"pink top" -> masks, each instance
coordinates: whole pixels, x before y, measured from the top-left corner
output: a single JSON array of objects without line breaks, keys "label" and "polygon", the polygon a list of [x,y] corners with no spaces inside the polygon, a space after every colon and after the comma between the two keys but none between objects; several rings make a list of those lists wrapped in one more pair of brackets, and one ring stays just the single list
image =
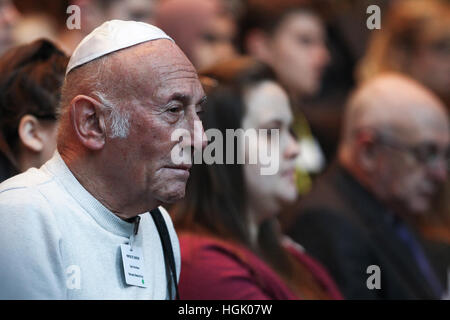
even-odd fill
[{"label": "pink top", "polygon": [[[180,299],[189,300],[283,300],[293,300],[298,298],[284,283],[282,279],[262,260],[244,247],[233,244],[205,235],[196,235],[182,231],[179,235],[182,265],[179,285]],[[342,296],[334,283],[323,268],[311,258],[291,245],[287,245],[286,249],[301,263],[310,270],[313,275],[324,288],[332,299],[342,299]]]}]

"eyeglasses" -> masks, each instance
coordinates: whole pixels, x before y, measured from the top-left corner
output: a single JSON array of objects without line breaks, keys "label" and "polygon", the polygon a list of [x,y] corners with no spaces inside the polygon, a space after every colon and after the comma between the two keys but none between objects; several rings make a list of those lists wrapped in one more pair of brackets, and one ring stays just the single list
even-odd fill
[{"label": "eyeglasses", "polygon": [[378,137],[378,143],[388,147],[394,148],[400,151],[405,152],[413,156],[416,161],[422,164],[429,165],[429,166],[435,164],[439,159],[443,159],[447,166],[447,170],[450,170],[450,145],[443,150],[434,143],[423,143],[413,146],[406,146],[398,142],[389,139],[385,137]]}]

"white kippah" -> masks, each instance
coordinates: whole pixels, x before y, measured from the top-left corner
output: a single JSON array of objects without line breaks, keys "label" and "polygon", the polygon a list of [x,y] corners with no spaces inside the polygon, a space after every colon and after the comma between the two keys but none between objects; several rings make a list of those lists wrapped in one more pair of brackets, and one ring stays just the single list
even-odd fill
[{"label": "white kippah", "polygon": [[160,29],[152,25],[141,22],[116,20],[112,20],[103,23],[83,39],[76,48],[71,57],[66,70],[66,75],[73,69],[100,57],[125,48],[149,41],[159,39],[168,39],[174,41],[167,34]]}]

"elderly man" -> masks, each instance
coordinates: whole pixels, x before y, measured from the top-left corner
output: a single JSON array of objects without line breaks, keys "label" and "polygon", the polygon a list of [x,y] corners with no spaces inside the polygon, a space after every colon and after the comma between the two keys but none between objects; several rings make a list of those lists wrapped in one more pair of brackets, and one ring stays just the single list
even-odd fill
[{"label": "elderly man", "polygon": [[303,200],[299,213],[287,232],[310,253],[326,265],[347,298],[362,299],[395,299],[440,298],[443,293],[442,285],[438,280],[415,234],[408,226],[408,217],[424,213],[431,205],[433,197],[446,179],[449,145],[449,124],[445,108],[431,92],[412,80],[395,74],[384,74],[363,85],[354,93],[347,107],[337,162],[328,171],[316,184],[312,193]]},{"label": "elderly man", "polygon": [[[180,269],[180,257],[178,241],[169,217],[160,204],[173,202],[183,197],[190,167],[188,162],[175,165],[171,160],[171,150],[175,148],[204,147],[205,138],[202,126],[195,125],[205,96],[193,66],[172,40],[159,28],[140,22],[114,20],[105,23],[85,38],[76,49],[68,65],[62,93],[57,149],[55,156],[39,169],[31,169],[0,184],[0,256],[2,263],[0,274],[0,298],[51,299],[156,299],[174,298]],[[171,134],[175,129],[183,129],[195,138],[191,141],[184,139],[172,141]]]}]

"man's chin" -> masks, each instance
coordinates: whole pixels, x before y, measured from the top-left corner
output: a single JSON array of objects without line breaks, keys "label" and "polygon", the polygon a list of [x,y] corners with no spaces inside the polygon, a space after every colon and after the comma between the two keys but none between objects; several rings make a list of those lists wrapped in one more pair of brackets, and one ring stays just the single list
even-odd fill
[{"label": "man's chin", "polygon": [[184,198],[185,194],[185,188],[182,188],[182,190],[175,190],[165,194],[160,197],[162,202],[168,204],[172,204]]},{"label": "man's chin", "polygon": [[430,211],[431,207],[430,202],[425,200],[421,201],[419,201],[411,205],[409,210],[411,214],[417,216],[421,216],[425,215]]}]

